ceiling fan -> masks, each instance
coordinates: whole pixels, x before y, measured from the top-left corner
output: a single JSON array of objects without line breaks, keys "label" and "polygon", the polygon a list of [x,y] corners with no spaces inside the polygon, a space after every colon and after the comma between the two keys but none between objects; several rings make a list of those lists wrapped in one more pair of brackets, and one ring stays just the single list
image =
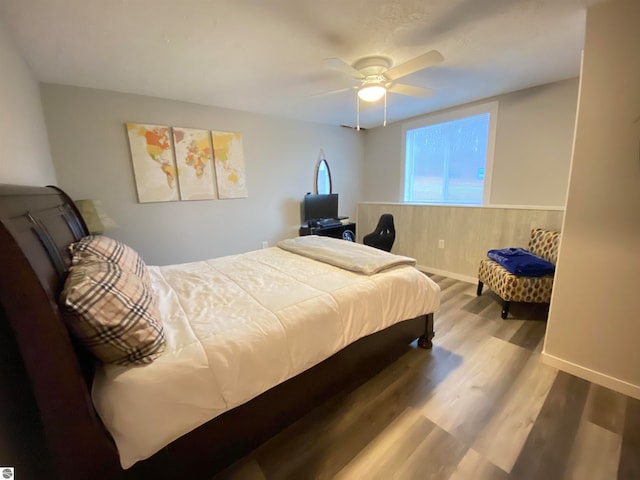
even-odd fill
[{"label": "ceiling fan", "polygon": [[387,57],[375,56],[361,58],[351,65],[338,58],[330,58],[324,59],[324,63],[331,68],[341,71],[353,78],[359,80],[360,84],[355,86],[327,92],[321,95],[356,89],[358,102],[357,106],[358,126],[359,131],[359,101],[375,102],[384,97],[385,101],[385,114],[384,125],[386,125],[386,96],[388,92],[404,95],[425,98],[433,94],[432,89],[397,83],[396,80],[444,61],[442,54],[436,50],[432,50],[397,66],[391,67],[392,63]]}]

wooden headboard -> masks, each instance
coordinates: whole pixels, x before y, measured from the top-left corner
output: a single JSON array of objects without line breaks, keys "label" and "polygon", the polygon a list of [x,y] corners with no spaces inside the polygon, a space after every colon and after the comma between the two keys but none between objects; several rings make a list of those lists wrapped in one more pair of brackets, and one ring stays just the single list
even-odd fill
[{"label": "wooden headboard", "polygon": [[[18,358],[2,356],[3,370],[22,369],[27,373],[29,386],[41,420],[43,434],[55,471],[64,472],[65,478],[95,478],[95,471],[104,472],[104,478],[118,478],[121,474],[116,450],[95,412],[90,397],[88,383],[93,366],[90,359],[79,354],[72,341],[64,322],[63,314],[58,307],[58,300],[70,263],[69,244],[88,234],[87,227],[71,199],[57,187],[31,187],[0,185],[0,295],[2,330],[1,349],[20,352]],[[2,386],[6,391],[2,402],[21,402],[25,394],[17,385]]]}]

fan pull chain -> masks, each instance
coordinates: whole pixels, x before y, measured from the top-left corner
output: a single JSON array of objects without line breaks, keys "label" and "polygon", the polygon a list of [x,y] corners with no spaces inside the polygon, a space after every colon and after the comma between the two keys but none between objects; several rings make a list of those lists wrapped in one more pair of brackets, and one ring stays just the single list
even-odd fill
[{"label": "fan pull chain", "polygon": [[359,131],[360,131],[360,122],[359,124],[360,116],[360,100],[358,95],[356,95],[357,107],[357,125],[356,130]]},{"label": "fan pull chain", "polygon": [[386,127],[387,119],[387,91],[385,87],[384,98],[384,110],[383,127]]}]

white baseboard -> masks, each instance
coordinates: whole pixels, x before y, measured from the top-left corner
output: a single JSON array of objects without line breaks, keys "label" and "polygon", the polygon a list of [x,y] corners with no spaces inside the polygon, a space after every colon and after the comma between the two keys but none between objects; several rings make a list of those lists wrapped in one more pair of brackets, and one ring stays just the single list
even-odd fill
[{"label": "white baseboard", "polygon": [[549,354],[543,351],[541,355],[544,363],[594,383],[629,396],[640,400],[640,386],[631,384],[622,380],[612,377],[562,359]]},{"label": "white baseboard", "polygon": [[473,284],[477,284],[478,281],[477,278],[443,270],[423,265],[416,265],[416,268],[421,271],[444,276],[458,280]]}]

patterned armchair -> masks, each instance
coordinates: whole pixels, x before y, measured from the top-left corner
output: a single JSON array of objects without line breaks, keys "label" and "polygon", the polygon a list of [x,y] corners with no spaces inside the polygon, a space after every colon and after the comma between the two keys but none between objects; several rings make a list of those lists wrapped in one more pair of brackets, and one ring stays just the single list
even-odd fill
[{"label": "patterned armchair", "polygon": [[[484,283],[503,300],[503,305],[501,317],[506,320],[509,311],[510,303],[515,302],[550,303],[554,275],[539,277],[530,277],[518,276],[511,273],[499,264],[488,258],[482,260],[479,267],[477,296],[481,296]],[[528,248],[530,252],[549,261],[555,265],[557,261],[558,248],[560,236],[558,232],[537,228],[532,230]]]}]

